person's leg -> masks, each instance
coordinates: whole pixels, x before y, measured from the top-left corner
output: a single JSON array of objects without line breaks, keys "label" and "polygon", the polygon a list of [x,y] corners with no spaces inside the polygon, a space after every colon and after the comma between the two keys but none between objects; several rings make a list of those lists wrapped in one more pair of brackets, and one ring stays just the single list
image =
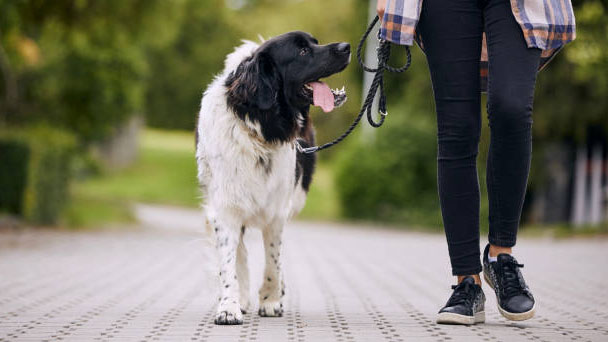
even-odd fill
[{"label": "person's leg", "polygon": [[482,10],[477,0],[425,0],[417,29],[421,36],[428,62],[432,80],[437,114],[438,140],[438,186],[443,222],[446,234],[453,275],[477,275],[481,270],[479,247],[479,188],[476,164],[481,125],[480,92],[479,72],[483,25]]},{"label": "person's leg", "polygon": [[484,252],[484,276],[490,286],[495,290],[500,313],[507,318],[513,320],[523,320],[533,317],[535,304],[532,294],[526,285],[520,270],[522,266],[510,254],[510,248],[515,245],[517,232],[521,214],[530,166],[532,142],[532,109],[535,81],[541,53],[540,49],[529,49],[526,44],[522,32],[513,15],[509,0],[489,0],[484,10],[485,26],[488,46],[489,68],[488,91],[488,114],[491,133],[491,140],[487,165],[487,179],[490,210],[490,221],[489,244]]},{"label": "person's leg", "polygon": [[459,276],[458,283],[445,306],[439,312],[436,323],[455,324],[472,324],[485,321],[484,303],[485,299],[478,275],[481,270],[479,247],[479,188],[476,164],[481,125],[479,72],[483,25],[481,9],[476,0],[424,0],[420,21],[417,28],[422,37],[432,79],[437,115],[438,139],[438,185],[441,208],[453,274]]},{"label": "person's leg", "polygon": [[530,167],[532,144],[532,109],[536,76],[539,64],[541,50],[528,48],[521,29],[513,16],[509,0],[489,0],[484,10],[489,62],[488,95],[487,107],[491,136],[487,166],[487,183],[490,209],[489,216],[489,241],[491,245],[490,253],[493,257],[498,254],[493,252],[510,252],[510,247],[515,245]]}]

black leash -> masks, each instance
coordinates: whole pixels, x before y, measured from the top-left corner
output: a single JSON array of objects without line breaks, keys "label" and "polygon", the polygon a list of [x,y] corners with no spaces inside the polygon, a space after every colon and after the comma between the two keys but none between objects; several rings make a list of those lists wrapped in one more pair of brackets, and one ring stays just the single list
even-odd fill
[{"label": "black leash", "polygon": [[[349,135],[359,123],[365,113],[367,112],[367,119],[371,126],[377,128],[383,124],[387,115],[386,104],[386,96],[384,90],[384,70],[395,73],[401,73],[407,70],[411,64],[411,55],[409,46],[405,46],[407,57],[405,65],[399,68],[395,68],[388,65],[388,61],[390,56],[391,43],[387,41],[379,39],[379,47],[377,48],[378,68],[371,68],[365,65],[361,57],[361,52],[364,44],[373,28],[379,20],[377,15],[367,28],[357,47],[357,55],[358,63],[365,72],[375,73],[373,80],[360,112],[349,128],[344,133],[334,140],[319,146],[314,146],[305,148],[296,140],[296,147],[299,152],[308,154],[317,152],[333,146],[339,143]],[[379,90],[379,107],[380,117],[379,121],[374,121],[372,114],[372,106],[375,95]]]}]

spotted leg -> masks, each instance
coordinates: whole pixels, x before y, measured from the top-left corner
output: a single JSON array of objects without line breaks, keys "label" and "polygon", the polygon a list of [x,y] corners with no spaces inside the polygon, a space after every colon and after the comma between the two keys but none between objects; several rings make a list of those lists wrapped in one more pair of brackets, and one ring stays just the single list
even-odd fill
[{"label": "spotted leg", "polygon": [[245,231],[245,227],[242,227],[238,246],[237,255],[237,260],[236,269],[239,286],[240,294],[240,305],[241,311],[244,315],[246,313],[249,307],[250,300],[249,299],[249,273],[247,259],[247,252],[246,247],[243,240]]},{"label": "spotted leg", "polygon": [[284,294],[284,285],[282,276],[280,259],[281,243],[281,239],[283,224],[278,224],[270,226],[263,230],[263,236],[265,252],[265,259],[266,261],[263,284],[259,291],[260,306],[259,311],[259,315],[265,317],[280,317],[283,313],[283,309],[282,298]]},{"label": "spotted leg", "polygon": [[213,223],[216,236],[216,247],[219,255],[220,269],[219,273],[220,283],[220,294],[216,317],[215,318],[215,324],[222,325],[234,325],[243,323],[241,310],[239,300],[239,286],[237,278],[237,247],[239,243],[240,235],[240,225],[231,225],[225,221],[219,219],[209,220]]}]

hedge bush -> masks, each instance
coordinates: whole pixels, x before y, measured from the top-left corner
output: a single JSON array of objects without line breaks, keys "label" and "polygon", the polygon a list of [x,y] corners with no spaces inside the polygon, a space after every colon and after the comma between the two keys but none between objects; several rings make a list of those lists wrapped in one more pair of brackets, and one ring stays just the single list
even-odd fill
[{"label": "hedge bush", "polygon": [[24,194],[26,185],[29,150],[26,144],[22,141],[12,140],[0,135],[0,211],[4,211],[18,215],[23,215]]},{"label": "hedge bush", "polygon": [[0,199],[0,211],[5,211],[22,217],[28,221],[37,224],[56,224],[63,209],[68,201],[71,161],[75,151],[75,139],[70,134],[54,129],[40,126],[26,129],[12,130],[0,130],[0,150],[2,162],[0,166]]},{"label": "hedge bush", "polygon": [[430,120],[409,120],[407,114],[403,113],[391,117],[384,126],[367,137],[353,137],[347,150],[338,161],[336,173],[338,195],[340,200],[344,216],[350,218],[440,227],[441,220],[437,195],[436,170],[436,143],[435,130]]}]

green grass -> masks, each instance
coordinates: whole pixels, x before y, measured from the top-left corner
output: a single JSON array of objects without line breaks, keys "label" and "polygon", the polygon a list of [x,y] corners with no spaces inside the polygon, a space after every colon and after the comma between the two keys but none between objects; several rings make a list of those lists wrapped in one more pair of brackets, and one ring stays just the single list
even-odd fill
[{"label": "green grass", "polygon": [[[124,170],[102,172],[101,175],[72,185],[72,202],[64,216],[66,225],[73,227],[88,227],[116,223],[133,222],[131,207],[133,203],[146,203],[171,205],[195,208],[200,205],[200,196],[196,176],[195,148],[193,134],[189,132],[146,129],[141,136],[139,156],[134,164]],[[304,219],[327,220],[338,220],[340,211],[330,167],[322,163],[317,169],[306,206],[299,218]]]},{"label": "green grass", "polygon": [[64,215],[64,221],[69,228],[83,228],[120,223],[120,224],[131,223],[135,221],[130,204],[120,201],[114,201],[95,198],[88,198],[80,195],[74,197],[67,209]]},{"label": "green grass", "polygon": [[76,196],[81,195],[88,197],[121,201],[152,203],[196,207],[198,203],[199,192],[196,180],[196,166],[194,154],[194,137],[189,133],[169,131],[147,130],[142,134],[140,149],[140,156],[134,164],[126,169],[109,173],[101,177],[93,179],[78,185],[75,192]]},{"label": "green grass", "polygon": [[139,154],[138,158],[134,164],[123,170],[104,172],[99,176],[74,184],[72,188],[72,203],[66,211],[65,220],[68,226],[89,226],[120,222],[130,222],[134,219],[131,210],[131,204],[139,202],[144,203],[163,204],[190,207],[197,207],[199,203],[199,193],[196,177],[196,166],[194,154],[194,138],[192,133],[187,132],[146,129],[141,136]]},{"label": "green grass", "polygon": [[327,163],[318,163],[316,169],[307,199],[306,205],[298,217],[298,219],[311,220],[317,220],[336,221],[340,219],[341,210],[335,187],[331,165]]}]

